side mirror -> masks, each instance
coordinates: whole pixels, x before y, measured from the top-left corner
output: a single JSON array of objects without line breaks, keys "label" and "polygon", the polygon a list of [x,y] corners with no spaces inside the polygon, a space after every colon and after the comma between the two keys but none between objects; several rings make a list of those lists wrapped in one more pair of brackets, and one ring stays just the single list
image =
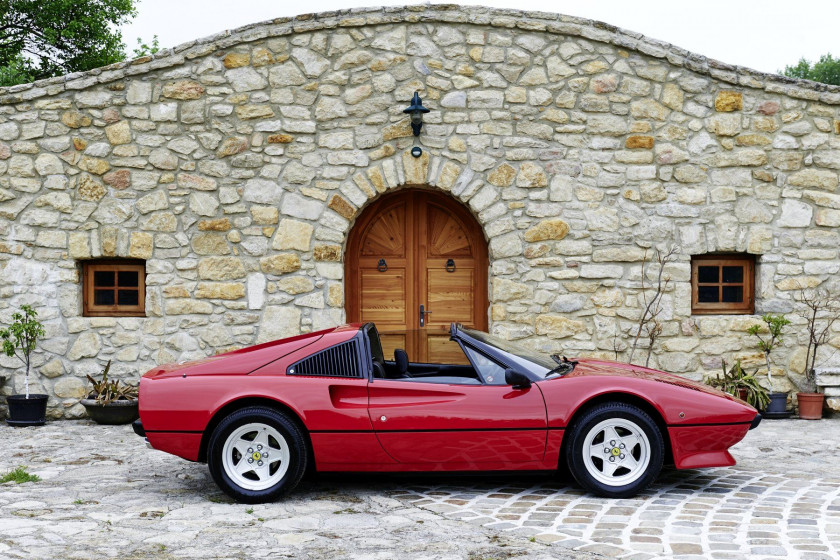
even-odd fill
[{"label": "side mirror", "polygon": [[505,382],[509,385],[511,385],[513,389],[527,389],[531,387],[531,380],[524,374],[508,368],[505,372]]}]

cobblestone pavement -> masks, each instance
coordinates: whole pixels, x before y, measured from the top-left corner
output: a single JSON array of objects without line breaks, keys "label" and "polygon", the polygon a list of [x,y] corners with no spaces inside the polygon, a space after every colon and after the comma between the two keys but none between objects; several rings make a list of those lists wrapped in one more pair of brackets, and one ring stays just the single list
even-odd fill
[{"label": "cobblestone pavement", "polygon": [[145,448],[128,426],[106,427],[83,421],[54,422],[39,428],[16,429],[0,426],[0,474],[20,465],[42,478],[41,482],[0,485],[0,558],[369,558],[374,559],[467,558],[474,560],[497,558],[596,558],[601,555],[636,560],[661,557],[686,559],[768,559],[785,557],[812,560],[840,558],[840,476],[836,457],[840,456],[840,420],[765,422],[732,451],[740,463],[734,468],[667,472],[650,490],[635,499],[609,500],[588,496],[562,479],[544,476],[441,477],[321,476],[308,481],[288,499],[277,503],[251,506],[233,503],[215,487],[205,467]]},{"label": "cobblestone pavement", "polygon": [[558,479],[531,484],[516,484],[508,481],[412,487],[391,494],[423,508],[499,531],[532,537],[538,541],[609,556],[637,560],[658,558],[699,559],[737,559],[800,558],[804,560],[840,559],[840,430],[840,420],[765,421],[731,451],[739,463],[736,467],[682,471],[666,470],[655,485],[634,499],[608,500],[590,496]]}]

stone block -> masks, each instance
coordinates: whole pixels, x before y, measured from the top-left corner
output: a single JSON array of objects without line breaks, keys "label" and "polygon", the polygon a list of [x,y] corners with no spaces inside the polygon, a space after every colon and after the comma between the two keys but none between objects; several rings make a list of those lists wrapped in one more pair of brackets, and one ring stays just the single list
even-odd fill
[{"label": "stone block", "polygon": [[195,297],[201,299],[211,299],[236,300],[245,296],[246,291],[245,284],[241,283],[199,283],[195,292]]},{"label": "stone block", "polygon": [[204,315],[210,315],[213,311],[213,306],[208,302],[198,301],[191,299],[168,299],[165,305],[165,311],[167,315],[191,315],[195,314]]},{"label": "stone block", "polygon": [[805,169],[792,174],[788,178],[788,184],[793,186],[807,188],[816,188],[832,192],[836,190],[838,185],[838,173],[833,171],[813,169]]},{"label": "stone block", "polygon": [[130,236],[129,252],[128,253],[131,258],[145,259],[150,259],[153,254],[153,242],[154,238],[151,234],[143,232],[132,232]]},{"label": "stone block", "polygon": [[222,281],[243,278],[247,275],[241,260],[235,257],[209,257],[199,260],[198,266],[198,275],[200,279],[209,280]]},{"label": "stone block", "polygon": [[294,307],[267,306],[264,312],[258,328],[258,333],[255,343],[257,344],[293,336],[300,334],[301,310]]},{"label": "stone block", "polygon": [[274,275],[281,275],[298,270],[301,266],[300,258],[297,254],[289,253],[260,258],[260,268],[263,273]]},{"label": "stone block", "polygon": [[529,242],[536,242],[550,240],[561,240],[566,237],[569,231],[569,225],[564,221],[560,219],[547,219],[541,221],[537,224],[529,229],[524,234],[524,239]]},{"label": "stone block", "polygon": [[544,335],[554,339],[568,338],[577,334],[588,332],[584,322],[576,319],[571,319],[561,315],[545,314],[541,314],[536,318],[535,327],[537,335]]},{"label": "stone block", "polygon": [[741,111],[743,108],[743,103],[742,94],[739,92],[723,90],[718,93],[715,99],[715,110],[719,112],[726,112]]},{"label": "stone block", "polygon": [[77,337],[66,357],[71,361],[75,361],[84,358],[92,358],[98,355],[102,347],[99,335],[94,332],[84,332]]},{"label": "stone block", "polygon": [[313,255],[316,261],[333,261],[337,262],[341,261],[342,251],[341,246],[335,245],[318,245],[314,246]]},{"label": "stone block", "polygon": [[164,84],[162,92],[163,97],[181,100],[193,100],[198,99],[205,93],[205,87],[198,82],[191,80],[181,80]]},{"label": "stone block", "polygon": [[624,267],[617,265],[602,265],[586,264],[581,266],[580,275],[583,278],[621,278],[624,274]]},{"label": "stone block", "polygon": [[53,386],[53,393],[57,398],[82,399],[86,394],[86,389],[85,384],[79,378],[73,377],[66,377],[56,381],[56,382]]}]

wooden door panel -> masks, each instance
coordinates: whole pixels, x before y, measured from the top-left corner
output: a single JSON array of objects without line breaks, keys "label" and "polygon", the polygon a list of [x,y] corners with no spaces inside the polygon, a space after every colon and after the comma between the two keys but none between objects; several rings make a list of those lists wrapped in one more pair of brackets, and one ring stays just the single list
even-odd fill
[{"label": "wooden door panel", "polygon": [[404,332],[402,333],[380,333],[380,337],[384,355],[386,360],[394,360],[394,350],[398,348],[405,350],[407,345],[406,336]]},{"label": "wooden door panel", "polygon": [[367,228],[361,246],[361,255],[366,256],[381,257],[394,256],[405,257],[408,238],[406,215],[406,203],[402,204],[395,205],[385,210],[373,220]]},{"label": "wooden door panel", "polygon": [[361,321],[378,323],[383,331],[387,326],[400,327],[404,328],[407,323],[407,316],[406,295],[407,291],[406,280],[406,272],[404,268],[389,268],[386,272],[381,272],[376,269],[361,270],[361,288],[360,292],[361,300]]},{"label": "wooden door panel", "polygon": [[422,360],[427,363],[444,364],[470,365],[469,361],[458,343],[450,340],[448,329],[445,331],[424,331],[422,337],[425,343],[425,353],[426,359]]},{"label": "wooden door panel", "polygon": [[440,257],[469,256],[473,254],[471,240],[459,222],[455,219],[451,213],[435,204],[427,204],[427,235],[428,257]]},{"label": "wooden door panel", "polygon": [[472,327],[475,321],[474,288],[474,274],[472,269],[459,268],[453,272],[449,272],[444,269],[427,269],[427,291],[425,299],[428,303],[428,308],[433,311],[432,315],[429,320],[429,326],[443,325],[447,326],[452,322],[459,322]]}]

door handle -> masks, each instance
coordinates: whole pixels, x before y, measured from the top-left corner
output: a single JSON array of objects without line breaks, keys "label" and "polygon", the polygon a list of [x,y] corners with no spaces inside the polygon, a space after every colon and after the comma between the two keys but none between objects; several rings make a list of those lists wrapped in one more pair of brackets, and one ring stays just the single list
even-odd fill
[{"label": "door handle", "polygon": [[426,315],[430,314],[433,312],[426,310],[423,304],[421,304],[420,307],[419,311],[420,327],[424,327],[426,323]]}]

